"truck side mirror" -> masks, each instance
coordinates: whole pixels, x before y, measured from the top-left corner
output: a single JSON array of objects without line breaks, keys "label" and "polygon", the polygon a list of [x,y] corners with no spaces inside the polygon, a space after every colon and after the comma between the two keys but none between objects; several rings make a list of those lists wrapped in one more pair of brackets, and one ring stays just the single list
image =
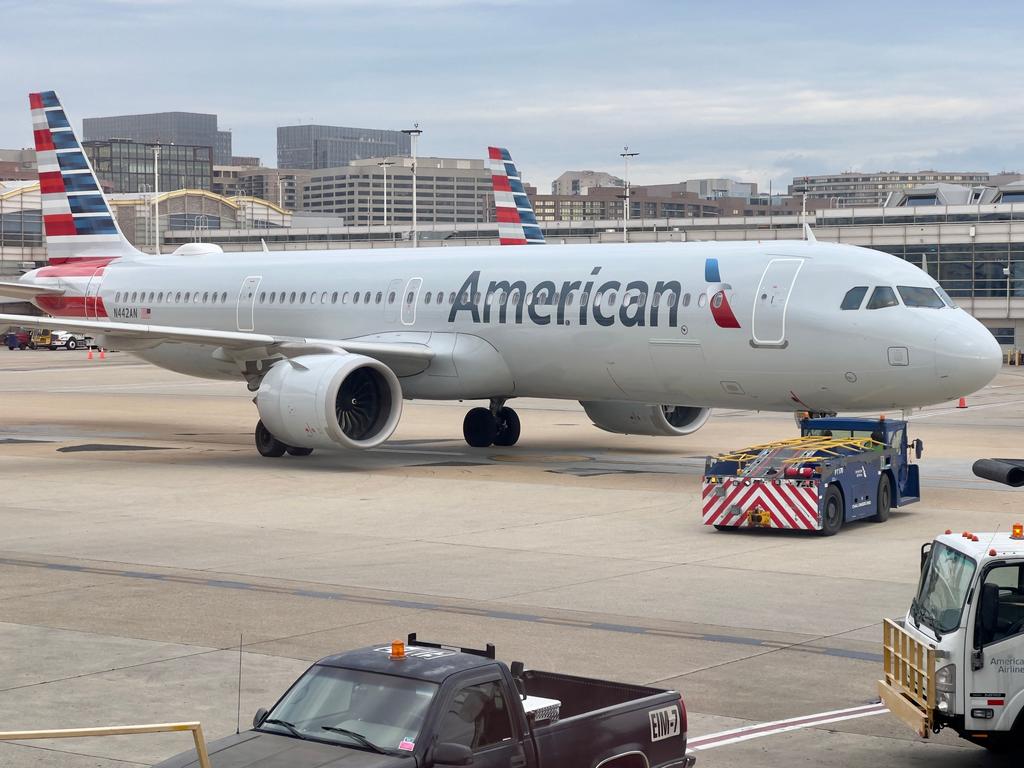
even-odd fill
[{"label": "truck side mirror", "polygon": [[448,742],[444,742],[436,745],[433,751],[433,764],[440,765],[466,766],[473,764],[473,751],[466,745]]},{"label": "truck side mirror", "polygon": [[932,547],[932,542],[927,542],[921,546],[920,561],[920,571],[923,573],[928,561]]},{"label": "truck side mirror", "polygon": [[997,584],[986,583],[982,585],[981,602],[979,608],[979,613],[981,636],[979,646],[989,643],[995,635],[999,610],[999,588]]},{"label": "truck side mirror", "polygon": [[920,438],[913,440],[915,457],[918,460],[920,460],[923,453],[923,442]]},{"label": "truck side mirror", "polygon": [[267,709],[260,707],[254,715],[252,723],[254,728],[258,728],[266,718],[269,713]]}]

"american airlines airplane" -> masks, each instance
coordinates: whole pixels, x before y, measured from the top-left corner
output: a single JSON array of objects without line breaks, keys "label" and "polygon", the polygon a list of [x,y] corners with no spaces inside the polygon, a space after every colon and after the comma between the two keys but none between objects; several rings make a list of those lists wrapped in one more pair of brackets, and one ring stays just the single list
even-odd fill
[{"label": "american airlines airplane", "polygon": [[[858,247],[814,241],[712,242],[616,245],[530,245],[540,235],[522,187],[509,159],[498,203],[502,239],[526,243],[518,246],[379,250],[225,253],[215,244],[189,243],[166,255],[146,255],[134,249],[122,235],[57,96],[53,91],[30,94],[49,264],[0,287],[0,293],[30,300],[70,330],[89,333],[160,367],[200,377],[244,381],[256,395],[256,447],[263,456],[306,455],[316,448],[370,449],[388,440],[400,420],[403,399],[488,400],[466,414],[462,431],[470,446],[514,445],[520,436],[520,421],[508,401],[523,396],[579,400],[595,425],[612,433],[687,436],[704,425],[712,408],[823,412],[913,408],[969,394],[990,382],[1000,367],[1000,349],[989,331],[949,299],[936,282],[919,269],[891,255]],[[39,327],[54,323],[37,317],[0,314],[0,323]]]}]

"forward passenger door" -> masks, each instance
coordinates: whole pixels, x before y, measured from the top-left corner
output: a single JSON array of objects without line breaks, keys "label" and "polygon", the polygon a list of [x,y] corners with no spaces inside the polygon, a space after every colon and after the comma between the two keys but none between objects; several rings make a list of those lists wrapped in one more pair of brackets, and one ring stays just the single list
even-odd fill
[{"label": "forward passenger door", "polygon": [[244,279],[238,295],[236,310],[237,330],[242,331],[254,331],[254,310],[257,290],[262,280],[262,276],[249,276]]}]

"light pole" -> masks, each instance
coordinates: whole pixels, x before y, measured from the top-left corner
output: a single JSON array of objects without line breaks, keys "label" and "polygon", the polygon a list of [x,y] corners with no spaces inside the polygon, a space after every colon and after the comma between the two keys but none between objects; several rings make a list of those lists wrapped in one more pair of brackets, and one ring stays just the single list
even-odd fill
[{"label": "light pole", "polygon": [[154,219],[155,223],[154,232],[155,253],[159,256],[160,252],[159,190],[159,173],[160,145],[153,146],[154,158]]},{"label": "light pole", "polygon": [[628,233],[627,224],[630,217],[630,197],[629,172],[629,162],[630,158],[635,157],[640,153],[636,152],[630,152],[628,144],[620,154],[624,161],[625,169],[624,181],[625,191],[624,216],[623,219],[623,242],[628,244]]},{"label": "light pole", "polygon": [[402,132],[410,136],[411,140],[412,172],[412,245],[414,248],[418,247],[417,218],[417,140],[423,131],[418,127],[418,123],[414,123],[414,127],[410,129],[402,129]]},{"label": "light pole", "polygon": [[390,238],[393,243],[393,234],[392,229],[389,225],[388,208],[387,168],[394,165],[394,162],[384,159],[377,163],[383,170],[384,224],[388,229]]}]

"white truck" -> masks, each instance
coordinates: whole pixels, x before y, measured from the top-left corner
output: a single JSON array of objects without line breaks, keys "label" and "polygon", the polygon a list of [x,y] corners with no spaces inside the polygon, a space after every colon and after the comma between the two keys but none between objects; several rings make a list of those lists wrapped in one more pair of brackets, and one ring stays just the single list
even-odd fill
[{"label": "white truck", "polygon": [[978,533],[948,531],[922,547],[921,575],[917,592],[904,619],[884,621],[884,679],[877,682],[881,697],[892,713],[914,729],[923,738],[948,726],[964,738],[998,752],[1019,747],[1024,736],[1024,525],[1016,522],[1009,531]]}]

